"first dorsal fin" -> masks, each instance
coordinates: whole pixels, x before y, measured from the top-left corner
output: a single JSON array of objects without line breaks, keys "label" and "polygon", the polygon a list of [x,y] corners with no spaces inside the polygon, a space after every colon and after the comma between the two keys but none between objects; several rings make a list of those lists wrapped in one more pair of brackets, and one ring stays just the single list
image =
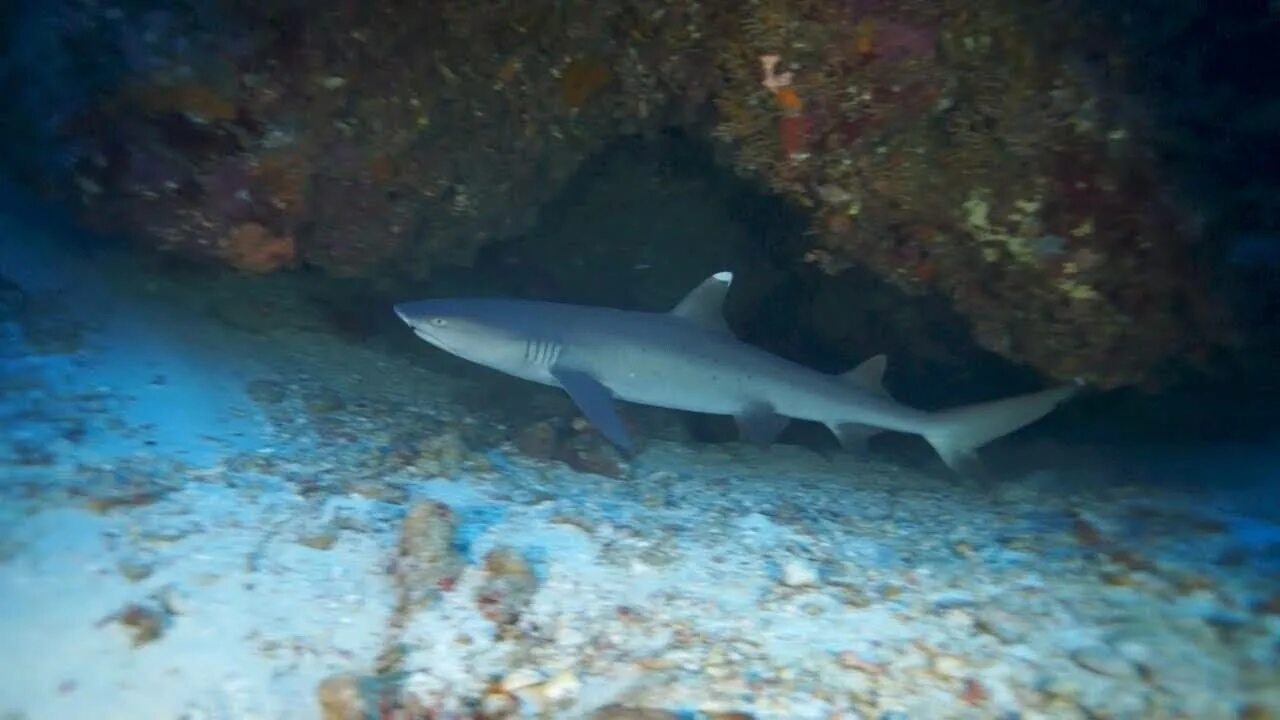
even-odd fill
[{"label": "first dorsal fin", "polygon": [[883,354],[878,354],[866,360],[855,368],[841,376],[842,379],[867,391],[887,398],[889,395],[883,384],[883,378],[887,364],[887,357]]},{"label": "first dorsal fin", "polygon": [[723,316],[723,304],[734,275],[727,271],[722,271],[708,278],[686,295],[682,301],[672,310],[672,315],[696,324],[705,329],[720,332],[731,332]]}]

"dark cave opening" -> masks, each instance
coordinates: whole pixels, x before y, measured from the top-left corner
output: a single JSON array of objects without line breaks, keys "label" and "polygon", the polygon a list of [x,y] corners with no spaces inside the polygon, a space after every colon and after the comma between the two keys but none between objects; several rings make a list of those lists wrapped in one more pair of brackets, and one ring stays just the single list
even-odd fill
[{"label": "dark cave opening", "polygon": [[[623,138],[586,163],[558,197],[541,210],[537,227],[530,234],[491,246],[470,269],[442,280],[431,294],[469,291],[650,310],[665,309],[708,274],[728,267],[737,273],[726,313],[741,339],[824,372],[840,372],[876,353],[890,356],[887,384],[901,401],[923,407],[944,407],[1032,389],[1043,383],[1036,373],[978,347],[965,320],[952,311],[943,297],[910,296],[858,266],[832,277],[802,261],[807,221],[799,210],[727,170],[706,143],[674,130],[656,138]],[[1027,431],[1025,435],[1100,444],[1204,442],[1271,437],[1277,427],[1275,375],[1244,358],[1227,358],[1228,370],[1219,375],[1186,373],[1159,391],[1135,388],[1085,395]],[[806,442],[822,433],[805,434]]]}]

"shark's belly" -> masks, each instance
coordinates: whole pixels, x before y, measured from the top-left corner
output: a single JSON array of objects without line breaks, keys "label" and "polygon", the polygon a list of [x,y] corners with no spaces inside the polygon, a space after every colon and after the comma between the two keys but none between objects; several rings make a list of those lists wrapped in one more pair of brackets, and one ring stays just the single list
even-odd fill
[{"label": "shark's belly", "polygon": [[636,403],[673,409],[716,414],[734,414],[743,408],[748,402],[741,395],[730,392],[729,387],[721,387],[714,383],[689,384],[678,382],[668,382],[660,384],[646,384],[638,383],[634,385],[624,382],[614,392],[621,399]]},{"label": "shark's belly", "polygon": [[680,410],[717,414],[735,414],[753,402],[768,402],[775,383],[745,369],[713,366],[704,363],[683,361],[677,355],[663,363],[650,366],[643,363],[636,363],[609,378],[607,385],[617,397],[631,402]]}]

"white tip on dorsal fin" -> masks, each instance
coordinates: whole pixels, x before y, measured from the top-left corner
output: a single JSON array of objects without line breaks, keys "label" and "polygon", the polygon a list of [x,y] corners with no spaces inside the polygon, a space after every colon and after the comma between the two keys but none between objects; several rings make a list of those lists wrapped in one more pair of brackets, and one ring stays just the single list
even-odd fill
[{"label": "white tip on dorsal fin", "polygon": [[722,271],[708,278],[686,295],[682,301],[672,310],[672,314],[709,330],[728,333],[730,330],[724,318],[723,311],[724,300],[732,283],[733,273],[726,271]]},{"label": "white tip on dorsal fin", "polygon": [[868,359],[852,370],[842,375],[842,379],[865,390],[888,398],[889,395],[883,384],[883,378],[887,363],[887,357],[883,354],[879,354]]}]

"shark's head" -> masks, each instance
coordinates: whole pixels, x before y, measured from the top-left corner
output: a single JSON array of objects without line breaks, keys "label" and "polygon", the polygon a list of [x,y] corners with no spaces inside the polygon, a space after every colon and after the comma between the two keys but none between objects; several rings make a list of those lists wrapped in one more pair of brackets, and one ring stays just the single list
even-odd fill
[{"label": "shark's head", "polygon": [[487,366],[509,371],[518,366],[526,351],[527,333],[521,331],[518,315],[503,307],[503,302],[479,299],[434,299],[397,304],[394,309],[398,316],[411,327],[419,338],[447,352]]}]

